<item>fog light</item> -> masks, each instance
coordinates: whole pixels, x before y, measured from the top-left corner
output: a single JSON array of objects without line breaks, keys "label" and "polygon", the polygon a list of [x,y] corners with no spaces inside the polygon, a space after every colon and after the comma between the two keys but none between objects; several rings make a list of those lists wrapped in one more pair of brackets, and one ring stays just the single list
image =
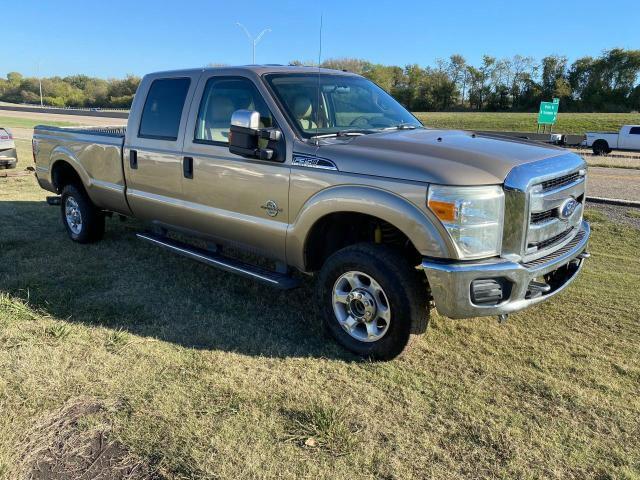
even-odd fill
[{"label": "fog light", "polygon": [[474,304],[479,305],[496,305],[502,301],[505,295],[504,281],[501,279],[478,279],[471,282],[471,299]]}]

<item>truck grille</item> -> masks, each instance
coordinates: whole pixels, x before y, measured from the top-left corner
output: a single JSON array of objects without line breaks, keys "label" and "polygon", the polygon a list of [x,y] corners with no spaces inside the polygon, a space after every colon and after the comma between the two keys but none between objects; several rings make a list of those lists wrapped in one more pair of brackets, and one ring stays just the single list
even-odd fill
[{"label": "truck grille", "polygon": [[[584,173],[580,171],[575,171],[568,174],[545,180],[533,185],[529,193],[529,214],[525,242],[524,261],[530,261],[544,256],[561,247],[573,237],[579,229],[582,220],[585,195],[585,182]],[[577,203],[572,210],[564,207],[571,207],[569,200],[574,199]]]},{"label": "truck grille", "polygon": [[535,247],[540,250],[547,248],[560,242],[567,237],[574,231],[574,227],[570,227],[563,232],[559,234],[542,241],[533,244],[529,244],[529,247]]},{"label": "truck grille", "polygon": [[543,212],[531,213],[531,223],[537,224],[538,223],[542,223],[548,219],[557,217],[557,208],[547,210]]},{"label": "truck grille", "polygon": [[581,176],[579,172],[573,172],[573,173],[542,182],[541,184],[543,191],[546,191],[555,189],[565,185],[570,184],[578,180]]},{"label": "truck grille", "polygon": [[566,244],[560,248],[544,256],[532,261],[526,262],[522,264],[525,268],[531,268],[542,265],[559,257],[569,251],[573,248],[583,239],[586,234],[584,230],[579,230],[573,238]]}]

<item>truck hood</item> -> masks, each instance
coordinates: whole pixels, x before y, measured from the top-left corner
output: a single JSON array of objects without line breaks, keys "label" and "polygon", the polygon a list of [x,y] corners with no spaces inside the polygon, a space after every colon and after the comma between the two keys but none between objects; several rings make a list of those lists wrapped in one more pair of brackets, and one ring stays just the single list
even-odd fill
[{"label": "truck hood", "polygon": [[352,137],[342,137],[323,141],[316,155],[332,160],[340,171],[438,184],[462,185],[501,184],[515,166],[565,154],[567,150],[517,139],[500,138],[461,131],[452,131],[425,129],[416,129],[384,132]]}]

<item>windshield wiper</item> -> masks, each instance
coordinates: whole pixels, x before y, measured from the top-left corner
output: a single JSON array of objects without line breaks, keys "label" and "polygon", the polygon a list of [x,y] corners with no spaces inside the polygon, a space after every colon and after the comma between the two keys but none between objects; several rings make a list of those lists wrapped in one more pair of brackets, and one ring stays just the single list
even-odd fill
[{"label": "windshield wiper", "polygon": [[337,132],[317,135],[310,137],[312,139],[328,138],[337,137],[360,136],[368,134],[374,131],[367,129],[348,129],[346,130],[341,130]]}]

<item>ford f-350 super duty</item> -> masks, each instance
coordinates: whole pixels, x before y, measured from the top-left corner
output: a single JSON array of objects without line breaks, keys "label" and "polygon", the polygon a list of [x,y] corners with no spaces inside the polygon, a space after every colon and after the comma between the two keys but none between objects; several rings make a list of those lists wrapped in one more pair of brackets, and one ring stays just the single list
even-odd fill
[{"label": "ford f-350 super duty", "polygon": [[[506,315],[552,298],[575,279],[588,255],[589,226],[583,219],[587,166],[579,156],[556,147],[465,132],[428,129],[384,91],[366,79],[350,73],[301,67],[250,66],[172,71],[145,75],[131,106],[127,127],[99,128],[35,127],[33,143],[37,179],[43,188],[60,195],[62,220],[71,239],[82,244],[102,238],[108,212],[149,221],[151,233],[139,233],[141,239],[193,259],[282,288],[295,287],[304,276],[293,273],[316,274],[318,295],[324,323],[339,343],[357,354],[380,359],[393,358],[403,351],[415,334],[425,331],[430,307],[451,318]],[[245,250],[268,260],[260,266],[227,254]],[[210,248],[195,247],[195,238]]]}]

